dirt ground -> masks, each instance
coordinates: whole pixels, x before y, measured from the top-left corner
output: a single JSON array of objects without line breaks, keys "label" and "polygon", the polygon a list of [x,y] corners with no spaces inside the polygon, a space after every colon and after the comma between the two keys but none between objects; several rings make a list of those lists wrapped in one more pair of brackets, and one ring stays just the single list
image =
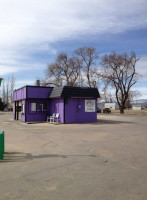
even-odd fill
[{"label": "dirt ground", "polygon": [[[128,115],[128,114],[131,115],[147,115],[147,110],[126,110],[128,109],[124,110],[124,113]],[[118,114],[121,112],[119,110],[116,110],[112,111],[112,114]]]},{"label": "dirt ground", "polygon": [[12,117],[12,113],[0,113],[0,129],[5,131],[5,151],[4,160],[0,160],[0,200],[86,200],[147,200],[147,115],[143,114],[127,114],[121,115],[116,113],[110,114],[98,114],[98,122],[86,124],[51,124],[47,123],[29,124],[25,124],[18,121],[14,121]]}]

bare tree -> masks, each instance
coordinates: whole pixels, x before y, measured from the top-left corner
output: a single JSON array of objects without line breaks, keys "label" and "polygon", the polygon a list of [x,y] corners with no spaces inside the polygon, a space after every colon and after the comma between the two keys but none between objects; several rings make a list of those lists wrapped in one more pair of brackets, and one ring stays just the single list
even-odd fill
[{"label": "bare tree", "polygon": [[[41,86],[45,86],[54,87],[54,86],[59,87],[60,86],[58,81],[56,80],[58,79],[53,79],[49,77],[48,78],[46,74],[46,78],[40,80],[40,84]],[[62,87],[62,84],[61,85]]]},{"label": "bare tree", "polygon": [[56,64],[58,63],[51,63],[53,64],[49,64],[47,70],[45,71],[46,77],[44,80],[41,80],[41,84],[45,86],[54,86],[58,87],[63,85],[63,79],[62,81],[61,75],[59,69],[61,68]]},{"label": "bare tree", "polygon": [[61,86],[64,85],[73,86],[75,85],[79,75],[80,69],[79,69],[80,67],[79,62],[76,57],[68,57],[67,54],[63,53],[62,53],[58,55],[54,63],[48,65],[48,67],[46,71],[46,77],[50,77],[45,79],[44,84],[49,85]]},{"label": "bare tree", "polygon": [[2,102],[6,103],[6,95],[5,84],[5,80],[3,80],[3,89],[2,98]]},{"label": "bare tree", "polygon": [[10,83],[9,76],[6,82],[6,102],[8,108],[9,100],[9,85]]},{"label": "bare tree", "polygon": [[15,77],[13,73],[10,79],[10,103],[14,102],[13,101],[13,93],[15,85]]},{"label": "bare tree", "polygon": [[87,79],[86,84],[90,87],[96,87],[96,80],[98,79],[95,79],[96,74],[95,73],[95,68],[94,70],[96,63],[97,65],[98,55],[96,52],[96,49],[92,47],[82,47],[84,48],[79,48],[74,52],[77,57],[78,55],[79,60],[81,61],[82,67],[81,67],[83,71],[84,74],[83,74],[86,78]]},{"label": "bare tree", "polygon": [[112,103],[116,101],[115,97],[114,96],[111,91],[107,90],[107,88],[105,88],[101,93],[101,99],[105,101],[107,103]]},{"label": "bare tree", "polygon": [[3,91],[2,98],[3,104],[4,102],[7,106],[8,108],[9,104],[11,104],[13,101],[13,92],[15,84],[15,78],[13,74],[12,73],[11,77],[6,78],[8,79],[3,80]]},{"label": "bare tree", "polygon": [[105,87],[109,87],[107,86],[110,85],[115,89],[115,95],[119,106],[120,112],[120,113],[124,113],[124,110],[126,102],[128,98],[129,92],[132,86],[138,81],[139,75],[136,71],[136,62],[140,59],[136,56],[135,52],[132,52],[130,56],[126,53],[121,54],[117,54],[116,52],[113,53],[109,55],[106,55],[103,57],[101,65],[102,65],[101,72],[101,73],[97,74],[101,76],[105,84]]},{"label": "bare tree", "polygon": [[48,86],[54,86],[58,87],[63,85],[74,86],[82,86],[97,87],[98,81],[97,73],[95,73],[96,69],[95,68],[97,64],[98,58],[98,54],[96,53],[96,49],[91,47],[84,47],[78,49],[74,51],[73,56],[69,57],[66,53],[60,53],[56,58],[54,63],[49,64],[47,69],[45,72],[46,76],[45,79],[41,80],[41,85]]},{"label": "bare tree", "polygon": [[130,90],[128,94],[128,97],[126,101],[125,107],[129,109],[130,108],[132,107],[131,103],[134,99],[135,98],[139,97],[140,95],[141,97],[141,93],[138,91],[132,91]]}]

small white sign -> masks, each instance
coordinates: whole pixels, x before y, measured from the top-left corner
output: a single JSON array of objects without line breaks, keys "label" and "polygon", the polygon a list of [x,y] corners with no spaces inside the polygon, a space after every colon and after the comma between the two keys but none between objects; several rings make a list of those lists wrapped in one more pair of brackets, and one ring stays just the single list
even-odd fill
[{"label": "small white sign", "polygon": [[22,114],[24,114],[24,109],[25,111],[24,107],[25,108],[23,103],[22,108]]},{"label": "small white sign", "polygon": [[85,112],[95,112],[95,100],[85,100]]},{"label": "small white sign", "polygon": [[31,111],[36,111],[36,103],[31,103]]}]

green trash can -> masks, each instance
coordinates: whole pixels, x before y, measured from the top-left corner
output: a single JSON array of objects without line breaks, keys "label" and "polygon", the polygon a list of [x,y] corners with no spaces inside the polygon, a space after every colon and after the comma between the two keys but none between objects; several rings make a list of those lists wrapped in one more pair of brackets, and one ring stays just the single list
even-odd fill
[{"label": "green trash can", "polygon": [[4,131],[1,131],[0,134],[0,160],[4,159],[3,158],[4,150]]}]

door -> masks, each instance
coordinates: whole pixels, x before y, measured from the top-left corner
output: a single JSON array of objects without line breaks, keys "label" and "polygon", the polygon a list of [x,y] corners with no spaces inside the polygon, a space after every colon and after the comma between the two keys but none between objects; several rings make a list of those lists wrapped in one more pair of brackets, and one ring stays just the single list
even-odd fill
[{"label": "door", "polygon": [[82,122],[82,118],[84,117],[82,114],[83,108],[84,110],[82,99],[75,99],[76,101],[75,100],[76,104],[76,108],[75,106],[76,114],[76,123],[78,123]]},{"label": "door", "polygon": [[76,123],[76,103],[75,99],[71,99],[69,98],[67,99],[66,99],[64,103],[65,109],[65,123]]}]

